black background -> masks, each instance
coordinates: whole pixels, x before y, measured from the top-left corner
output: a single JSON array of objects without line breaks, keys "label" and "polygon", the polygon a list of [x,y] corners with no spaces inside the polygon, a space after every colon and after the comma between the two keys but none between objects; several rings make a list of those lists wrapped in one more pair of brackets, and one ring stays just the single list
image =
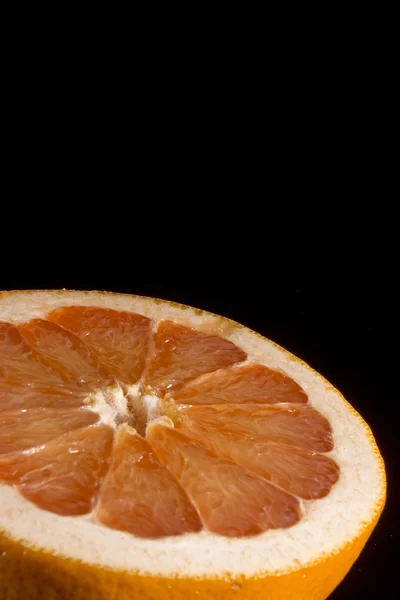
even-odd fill
[{"label": "black background", "polygon": [[[90,216],[97,202],[93,200],[72,207],[66,200],[53,207],[51,224],[42,222],[39,214],[23,219],[18,227],[12,227],[12,243],[3,239],[3,265],[0,281],[0,289],[50,288],[97,289],[146,295],[174,300],[227,316],[274,340],[307,362],[337,387],[371,426],[386,463],[388,478],[388,499],[386,508],[364,551],[343,582],[331,596],[335,600],[384,597],[397,598],[397,568],[399,556],[398,474],[399,464],[398,430],[399,374],[397,355],[392,349],[398,327],[397,300],[395,285],[396,260],[386,236],[378,242],[375,236],[376,223],[373,218],[360,236],[343,226],[343,208],[339,225],[332,224],[329,232],[326,218],[319,219],[311,226],[292,217],[292,227],[287,229],[288,218],[285,209],[279,218],[269,216],[268,205],[237,208],[227,202],[217,223],[214,207],[199,209],[199,203],[170,204],[157,201],[149,201],[151,210],[144,216],[136,214],[136,202],[97,207],[97,220],[93,221]],[[229,207],[233,215],[227,221],[223,217]],[[90,210],[83,219],[82,204]]]},{"label": "black background", "polygon": [[[264,52],[251,25],[248,47],[241,28],[224,27],[235,40],[206,57],[207,35],[198,44],[198,57],[176,41],[176,56],[172,56],[169,42],[146,63],[153,46],[147,42],[137,53],[112,53],[108,42],[103,60],[100,43],[90,47],[90,63],[78,47],[76,60],[71,59],[74,44],[65,43],[66,60],[44,41],[42,57],[35,54],[36,42],[18,56],[18,44],[11,44],[5,66],[12,74],[4,86],[2,184],[0,203],[0,289],[59,288],[96,289],[147,295],[183,302],[230,317],[274,340],[310,364],[336,386],[370,424],[384,458],[388,476],[387,506],[358,562],[332,596],[333,600],[400,597],[398,565],[400,557],[399,410],[398,220],[394,202],[398,195],[395,123],[397,119],[393,39],[386,25],[379,29],[379,15],[358,14],[353,21],[348,11],[338,14],[340,25],[330,19],[310,20],[310,37],[294,22],[299,38],[279,32]],[[336,23],[332,37],[327,29],[330,22]]]}]

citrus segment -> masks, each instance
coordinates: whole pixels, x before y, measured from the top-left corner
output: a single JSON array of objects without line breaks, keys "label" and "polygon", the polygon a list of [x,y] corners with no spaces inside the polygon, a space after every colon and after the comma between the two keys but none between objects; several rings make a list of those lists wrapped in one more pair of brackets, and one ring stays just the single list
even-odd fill
[{"label": "citrus segment", "polygon": [[212,532],[229,537],[238,537],[254,535],[269,529],[289,527],[300,520],[300,509],[298,500],[289,494],[275,487],[265,480],[227,460],[218,457],[206,451],[180,432],[161,423],[153,422],[148,426],[147,436],[160,459],[176,477],[196,507],[207,529]]},{"label": "citrus segment", "polygon": [[7,454],[0,456],[0,481],[17,485],[22,495],[42,509],[62,515],[82,515],[92,511],[100,484],[108,468],[113,438],[113,429],[104,425],[96,425],[69,432],[47,443],[31,452]]},{"label": "citrus segment", "polygon": [[21,335],[17,327],[9,323],[4,322],[0,322],[0,391],[5,388],[10,389],[10,386],[26,386],[29,384],[30,388],[36,388],[42,390],[46,390],[56,387],[60,390],[64,387],[64,382],[58,373],[53,371],[45,364],[43,359],[40,354],[33,349]]},{"label": "citrus segment", "polygon": [[154,349],[144,374],[144,383],[146,388],[162,395],[167,391],[171,392],[180,388],[184,383],[201,375],[236,363],[245,360],[246,356],[245,352],[229,341],[217,335],[209,335],[164,319],[159,325],[154,338]]},{"label": "citrus segment", "polygon": [[83,306],[71,306],[57,308],[46,315],[46,319],[55,322],[69,330],[82,339],[89,349],[95,353],[99,360],[116,379],[126,384],[134,384],[140,379],[145,365],[151,334],[151,320],[144,316],[134,313]]},{"label": "citrus segment", "polygon": [[84,405],[84,397],[77,394],[68,394],[58,393],[59,389],[52,389],[44,391],[29,387],[29,385],[25,386],[11,386],[8,384],[3,384],[0,380],[0,413],[4,411],[23,411],[36,408],[64,408],[76,409]]},{"label": "citrus segment", "polygon": [[61,375],[62,379],[70,385],[76,386],[78,390],[87,390],[98,389],[112,383],[105,373],[101,371],[97,360],[81,340],[71,332],[55,323],[42,319],[34,319],[18,326],[19,331],[32,347],[37,351],[48,366]]},{"label": "citrus segment", "polygon": [[86,410],[52,409],[33,409],[31,410],[0,413],[0,454],[25,450],[45,443],[71,430],[91,425],[97,422],[99,418],[98,415],[93,412]]},{"label": "citrus segment", "polygon": [[217,456],[224,457],[270,481],[289,492],[304,499],[315,499],[325,497],[339,478],[339,467],[332,459],[324,455],[283,444],[265,441],[260,438],[254,439],[243,439],[236,436],[223,435],[211,430],[206,431],[192,422],[191,427],[182,430],[189,438]]},{"label": "citrus segment", "polygon": [[140,537],[153,538],[199,531],[202,527],[199,517],[186,494],[172,475],[159,460],[148,442],[140,436],[130,427],[120,426],[112,456],[112,464],[103,484],[97,514],[100,521],[109,527],[129,532]]},{"label": "citrus segment", "polygon": [[188,383],[175,393],[171,394],[177,403],[192,404],[248,403],[277,403],[281,402],[298,403],[307,403],[307,395],[295,381],[283,373],[258,364],[248,364],[221,370],[210,374]]},{"label": "citrus segment", "polygon": [[333,449],[332,431],[328,420],[317,411],[308,405],[250,405],[222,404],[220,405],[198,405],[192,406],[178,405],[167,408],[171,416],[178,426],[183,426],[187,428],[198,427],[206,434],[209,429],[226,436],[277,442],[311,451],[328,452]]}]

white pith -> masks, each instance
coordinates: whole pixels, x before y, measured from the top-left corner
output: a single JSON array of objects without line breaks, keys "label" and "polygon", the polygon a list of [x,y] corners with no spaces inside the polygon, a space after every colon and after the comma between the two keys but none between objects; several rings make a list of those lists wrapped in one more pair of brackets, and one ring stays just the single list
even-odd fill
[{"label": "white pith", "polygon": [[[340,394],[306,365],[268,340],[228,320],[196,310],[146,298],[101,293],[37,291],[0,295],[0,320],[16,323],[43,316],[55,307],[79,304],[137,312],[156,320],[167,318],[203,331],[217,332],[245,350],[251,360],[282,370],[300,384],[308,395],[310,405],[320,411],[331,423],[335,448],[330,454],[340,466],[340,478],[326,498],[313,502],[303,502],[304,516],[298,524],[286,530],[272,530],[251,538],[229,539],[205,532],[155,540],[139,539],[129,534],[113,530],[91,521],[90,517],[61,517],[37,508],[25,499],[12,487],[0,484],[0,531],[35,548],[42,548],[59,555],[110,568],[162,575],[203,576],[216,576],[228,573],[233,577],[288,570],[313,561],[343,545],[343,541],[355,538],[365,524],[371,521],[384,489],[384,474],[381,463],[371,444],[368,428],[349,407]],[[99,396],[96,407],[103,421],[115,425],[120,411],[126,410],[124,395],[120,389],[115,393],[114,408]],[[147,421],[159,417],[159,405],[155,396],[139,397],[133,387],[129,392],[130,401],[135,410],[135,397],[138,411],[145,411],[143,418]]]},{"label": "white pith", "polygon": [[128,400],[123,391],[120,387],[116,386],[94,393],[84,399],[84,403],[87,409],[97,413],[99,415],[101,422],[114,428],[116,428],[119,423],[129,421],[130,417],[130,412],[128,408]]}]

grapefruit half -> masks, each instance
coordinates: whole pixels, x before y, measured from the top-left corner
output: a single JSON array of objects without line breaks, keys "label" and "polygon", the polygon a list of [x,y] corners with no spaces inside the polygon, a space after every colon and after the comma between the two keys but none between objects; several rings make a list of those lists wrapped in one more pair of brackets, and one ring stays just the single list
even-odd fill
[{"label": "grapefruit half", "polygon": [[204,599],[325,599],[344,577],[365,544],[383,509],[386,491],[384,464],[369,427],[336,389],[310,367],[274,343],[228,319],[193,308],[151,298],[96,292],[52,291],[23,291],[0,293],[0,592],[4,600],[59,599],[63,600]]}]

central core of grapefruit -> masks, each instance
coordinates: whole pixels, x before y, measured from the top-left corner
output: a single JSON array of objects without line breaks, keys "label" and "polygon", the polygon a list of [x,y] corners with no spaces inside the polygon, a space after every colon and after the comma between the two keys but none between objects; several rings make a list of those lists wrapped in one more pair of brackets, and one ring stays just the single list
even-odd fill
[{"label": "central core of grapefruit", "polygon": [[132,386],[128,386],[124,389],[118,386],[113,386],[100,391],[95,392],[84,399],[84,403],[87,408],[97,414],[102,423],[116,429],[121,425],[125,424],[134,429],[141,435],[145,437],[147,425],[154,420],[164,416],[171,417],[171,412],[165,409],[168,404],[164,404],[162,398],[153,394],[142,394],[138,384]]},{"label": "central core of grapefruit", "polygon": [[310,406],[306,392],[285,373],[251,361],[240,347],[213,330],[205,332],[170,320],[153,321],[143,315],[94,307],[68,306],[51,311],[46,317],[18,324],[0,323],[0,482],[15,486],[24,497],[41,509],[65,516],[85,515],[96,524],[151,538],[197,532],[203,529],[229,538],[260,534],[269,529],[288,528],[300,521],[309,503],[327,496],[339,477],[339,467],[332,457],[333,441],[328,420]]}]

